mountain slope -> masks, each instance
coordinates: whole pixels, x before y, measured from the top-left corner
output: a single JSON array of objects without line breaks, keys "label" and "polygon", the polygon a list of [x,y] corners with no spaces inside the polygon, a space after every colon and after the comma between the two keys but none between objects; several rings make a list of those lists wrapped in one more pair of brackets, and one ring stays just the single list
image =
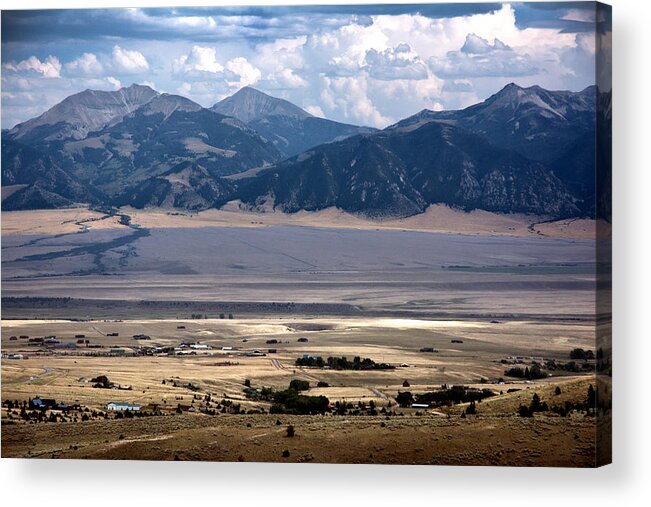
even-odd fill
[{"label": "mountain slope", "polygon": [[8,138],[27,144],[33,145],[69,139],[83,139],[91,132],[96,131],[132,112],[159,94],[147,86],[135,85],[112,92],[92,90],[86,90],[68,97],[41,115],[16,126],[7,132]]},{"label": "mountain slope", "polygon": [[297,106],[288,101],[270,96],[251,87],[242,87],[238,92],[224,99],[211,107],[212,110],[223,115],[234,117],[245,123],[247,123],[270,116],[282,116],[300,118],[310,117],[311,115]]},{"label": "mountain slope", "polygon": [[16,142],[9,140],[2,140],[2,186],[23,185],[25,186],[2,201],[2,206],[4,210],[57,208],[71,205],[75,203],[98,203],[102,198],[101,194],[94,189],[84,184],[57,165],[49,156]]},{"label": "mountain slope", "polygon": [[137,110],[125,116],[118,122],[80,141],[68,142],[63,145],[60,156],[69,161],[79,177],[114,195],[122,192],[127,185],[163,174],[183,161],[189,161],[202,165],[212,176],[223,176],[274,163],[282,157],[274,146],[237,120],[213,112],[183,97],[162,93]]},{"label": "mountain slope", "polygon": [[548,163],[556,159],[580,136],[594,132],[596,104],[596,87],[589,87],[580,92],[558,91],[549,91],[537,86],[523,88],[511,83],[484,101],[462,110],[448,111],[435,111],[425,110],[394,125],[388,129],[412,129],[431,121],[438,121],[457,126],[483,136],[494,145],[514,150],[532,159]]},{"label": "mountain slope", "polygon": [[285,100],[272,97],[251,87],[245,87],[229,97],[214,105],[211,109],[216,112],[239,119],[266,139],[272,142],[285,157],[290,157],[318,145],[342,139],[356,134],[372,132],[374,129],[341,123],[313,116],[297,106]]},{"label": "mountain slope", "polygon": [[514,151],[496,148],[479,136],[455,127],[431,121],[416,129],[390,130],[367,136],[356,136],[339,142],[321,146],[260,172],[256,177],[241,181],[236,195],[245,202],[255,204],[266,198],[273,198],[275,206],[290,212],[302,209],[312,210],[335,206],[348,211],[374,215],[406,216],[421,211],[429,204],[442,203],[466,209],[477,208],[504,213],[515,212],[567,217],[578,212],[573,199],[562,182],[543,164],[528,159]]},{"label": "mountain slope", "polygon": [[596,217],[604,219],[609,222],[612,222],[612,90],[605,92],[600,92],[598,96],[597,121],[596,131],[597,137],[597,142],[596,146],[597,152],[596,158],[597,162],[596,169]]},{"label": "mountain slope", "polygon": [[286,161],[261,173],[255,178],[241,181],[236,196],[246,203],[257,204],[268,198],[274,198],[274,205],[287,212],[295,212],[302,209],[312,211],[334,206],[347,211],[364,213],[371,216],[405,216],[421,212],[427,204],[408,181],[405,164],[398,157],[371,137],[356,136],[345,141],[324,145]]},{"label": "mountain slope", "polygon": [[596,163],[595,136],[594,132],[588,132],[574,139],[549,165],[554,171],[555,175],[565,183],[571,193],[577,197],[580,209],[589,215],[594,217],[595,209],[595,198],[596,192],[595,177]]},{"label": "mountain slope", "polygon": [[196,211],[214,207],[224,204],[232,191],[232,186],[228,181],[218,178],[213,178],[205,168],[190,162],[182,162],[165,173],[157,177],[148,179],[127,190],[124,194],[118,197],[115,201],[118,206],[128,205],[138,208],[152,207],[179,208]]}]

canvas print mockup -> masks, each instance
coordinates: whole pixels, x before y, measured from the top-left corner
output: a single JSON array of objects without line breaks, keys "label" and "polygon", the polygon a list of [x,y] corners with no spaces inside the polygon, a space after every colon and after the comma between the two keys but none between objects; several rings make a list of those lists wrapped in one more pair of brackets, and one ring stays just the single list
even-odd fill
[{"label": "canvas print mockup", "polygon": [[2,11],[1,453],[3,458],[26,458],[593,467],[611,462],[612,360],[611,319],[611,7],[595,2],[260,6]]}]

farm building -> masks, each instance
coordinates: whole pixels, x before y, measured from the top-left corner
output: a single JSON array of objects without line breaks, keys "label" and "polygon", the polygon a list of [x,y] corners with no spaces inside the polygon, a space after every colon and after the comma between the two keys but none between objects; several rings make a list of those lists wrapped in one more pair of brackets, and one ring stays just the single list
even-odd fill
[{"label": "farm building", "polygon": [[76,344],[72,342],[65,342],[63,343],[58,343],[53,345],[53,348],[62,349],[72,349],[76,348]]},{"label": "farm building", "polygon": [[52,399],[39,398],[35,398],[29,401],[29,405],[30,409],[38,409],[53,408],[57,406],[56,400]]},{"label": "farm building", "polygon": [[110,402],[107,406],[107,410],[112,411],[124,411],[128,410],[135,411],[140,411],[140,405],[126,402]]}]

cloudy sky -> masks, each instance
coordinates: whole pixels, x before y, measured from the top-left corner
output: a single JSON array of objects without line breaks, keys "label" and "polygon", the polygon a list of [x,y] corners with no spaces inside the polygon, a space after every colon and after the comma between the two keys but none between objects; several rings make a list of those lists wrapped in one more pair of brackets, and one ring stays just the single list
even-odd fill
[{"label": "cloudy sky", "polygon": [[595,13],[591,3],[488,3],[480,4],[386,5],[339,6],[54,10],[2,11],[2,129],[40,114],[70,94],[89,88],[111,90],[134,83],[147,84],[159,91],[184,95],[207,107],[247,85],[291,101],[316,115],[350,123],[383,127],[424,108],[441,109],[461,108],[484,99],[511,81],[523,86],[537,84],[549,89],[580,90],[595,82]]}]

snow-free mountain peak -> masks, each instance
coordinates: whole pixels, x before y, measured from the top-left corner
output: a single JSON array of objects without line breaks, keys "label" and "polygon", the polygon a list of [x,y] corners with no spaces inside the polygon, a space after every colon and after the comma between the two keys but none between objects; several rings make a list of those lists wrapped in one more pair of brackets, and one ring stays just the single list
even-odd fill
[{"label": "snow-free mountain peak", "polygon": [[248,86],[241,89],[231,96],[226,98],[212,106],[212,110],[221,114],[234,117],[246,123],[270,116],[282,116],[298,118],[305,118],[313,116],[299,107],[286,100],[273,97],[254,88]]},{"label": "snow-free mountain peak", "polygon": [[294,104],[286,100],[273,97],[251,87],[244,87],[233,95],[214,105],[211,110],[218,113],[236,118],[244,123],[263,137],[271,142],[287,157],[295,155],[318,145],[343,139],[356,134],[372,132],[376,129],[341,123],[326,119],[313,116]]},{"label": "snow-free mountain peak", "polygon": [[37,144],[44,142],[59,141],[67,139],[83,139],[91,132],[99,130],[110,123],[132,112],[158,95],[156,91],[147,86],[136,84],[113,91],[85,90],[68,97],[37,117],[17,125],[8,132],[8,136],[13,139],[24,143]]},{"label": "snow-free mountain peak", "polygon": [[165,118],[169,117],[173,112],[178,111],[192,112],[201,110],[202,106],[185,97],[179,95],[163,93],[153,98],[141,108],[140,108],[138,112],[146,115],[151,114],[163,113]]}]

